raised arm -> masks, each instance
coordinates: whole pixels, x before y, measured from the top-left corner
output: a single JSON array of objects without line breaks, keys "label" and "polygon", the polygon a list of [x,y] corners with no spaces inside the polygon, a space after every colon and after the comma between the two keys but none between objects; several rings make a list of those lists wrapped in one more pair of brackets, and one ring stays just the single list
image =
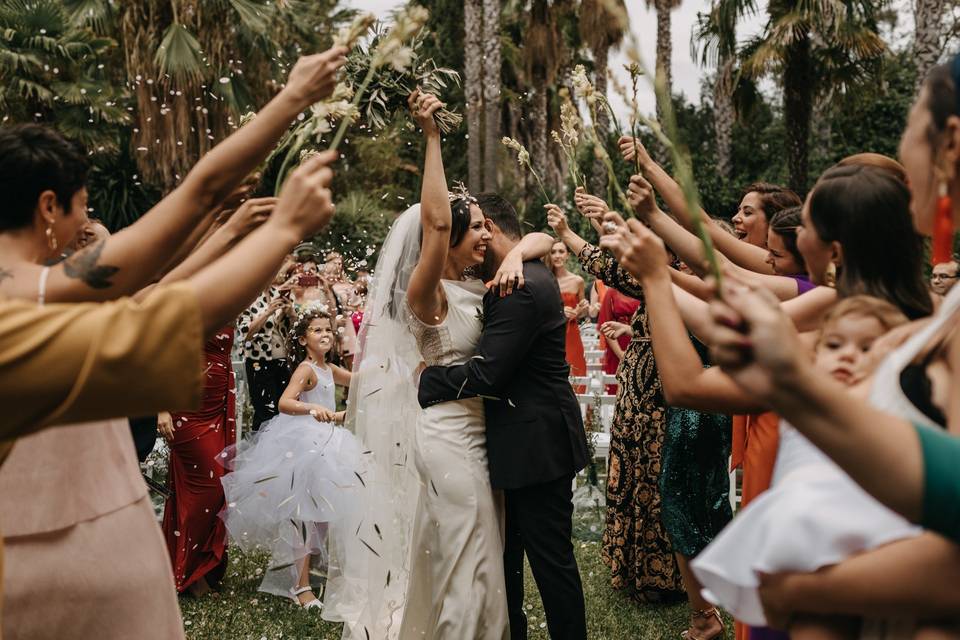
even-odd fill
[{"label": "raised arm", "polygon": [[434,95],[420,93],[419,88],[409,97],[409,104],[415,119],[423,131],[426,142],[423,181],[421,190],[420,209],[422,232],[420,256],[410,278],[407,291],[407,299],[411,310],[422,322],[432,325],[439,324],[445,315],[444,300],[441,287],[441,281],[449,250],[452,222],[452,215],[442,158],[440,133],[432,114],[444,106]]},{"label": "raised arm", "polygon": [[501,295],[510,295],[515,287],[520,288],[524,287],[523,265],[524,261],[541,258],[548,255],[555,241],[553,237],[548,234],[540,232],[533,232],[522,237],[520,241],[505,257],[500,267],[489,284],[490,288],[498,290]]},{"label": "raised arm", "polygon": [[640,283],[626,271],[622,269],[611,255],[602,251],[597,247],[588,243],[569,228],[566,215],[557,205],[546,205],[548,222],[558,236],[577,257],[584,269],[592,275],[603,281],[606,285],[614,288],[630,297],[642,299],[643,293]]},{"label": "raised arm", "polygon": [[636,220],[629,220],[628,229],[603,237],[601,245],[610,249],[624,267],[642,282],[646,297],[647,316],[658,370],[665,399],[668,405],[720,413],[756,413],[767,409],[741,390],[736,383],[715,367],[705,368],[687,333],[683,319],[675,301],[663,244],[658,237]]},{"label": "raised arm", "polygon": [[[671,212],[686,229],[693,230],[691,213],[687,209],[686,200],[681,187],[667,172],[652,159],[640,141],[624,135],[619,141],[621,151],[625,159],[632,161],[634,157],[634,149],[639,154],[641,171],[660,195]],[[765,249],[739,240],[733,237],[713,222],[705,211],[701,210],[700,214],[706,222],[712,240],[717,249],[736,264],[747,269],[760,273],[773,274],[772,267],[766,263],[767,253]]]},{"label": "raised arm", "polygon": [[[628,189],[629,199],[639,217],[649,224],[650,228],[701,278],[708,276],[706,261],[701,240],[697,236],[661,210],[656,204],[652,185],[641,175],[633,175]],[[799,294],[797,281],[791,278],[752,271],[739,266],[730,261],[721,251],[717,251],[717,256],[723,268],[730,271],[741,280],[750,284],[767,288],[774,292],[780,300],[787,300],[795,297]]]},{"label": "raised arm", "polygon": [[[251,121],[205,155],[177,188],[134,224],[111,237],[82,250],[51,269],[47,284],[47,301],[106,300],[133,293],[147,285],[160,271],[203,218],[236,188],[266,156],[296,116],[313,103],[329,95],[334,85],[336,70],[343,64],[345,51],[340,47],[323,53],[301,58],[292,70],[286,87]],[[22,280],[22,292],[11,293],[19,297],[35,297],[40,266],[30,265]]]},{"label": "raised arm", "polygon": [[283,190],[269,220],[246,237],[232,250],[187,280],[197,293],[205,328],[212,333],[236,318],[266,287],[274,278],[281,264],[296,245],[320,231],[331,219],[334,209],[328,187],[334,175],[328,166],[336,157],[336,152],[326,152],[312,157],[295,170],[284,184]]},{"label": "raised arm", "polygon": [[276,203],[277,199],[272,197],[247,200],[239,208],[223,225],[219,227],[178,265],[161,278],[159,282],[140,291],[135,297],[140,299],[156,286],[181,281],[188,278],[221,256],[255,229],[265,222]]}]

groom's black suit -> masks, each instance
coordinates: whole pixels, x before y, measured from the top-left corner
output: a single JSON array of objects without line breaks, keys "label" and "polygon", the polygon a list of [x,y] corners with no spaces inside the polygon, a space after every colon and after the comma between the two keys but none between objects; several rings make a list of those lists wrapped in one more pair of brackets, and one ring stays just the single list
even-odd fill
[{"label": "groom's black suit", "polygon": [[526,552],[543,601],[550,635],[554,640],[584,640],[586,632],[582,587],[572,545],[572,483],[574,475],[588,464],[587,443],[579,406],[568,379],[569,371],[565,356],[566,320],[557,280],[539,260],[524,263],[525,286],[503,299],[491,291],[483,298],[483,330],[477,356],[464,365],[426,368],[420,378],[419,401],[422,407],[479,395],[485,398],[486,434],[492,488],[506,491],[506,541],[504,558],[512,640],[525,640],[527,623],[523,610],[523,556]]}]

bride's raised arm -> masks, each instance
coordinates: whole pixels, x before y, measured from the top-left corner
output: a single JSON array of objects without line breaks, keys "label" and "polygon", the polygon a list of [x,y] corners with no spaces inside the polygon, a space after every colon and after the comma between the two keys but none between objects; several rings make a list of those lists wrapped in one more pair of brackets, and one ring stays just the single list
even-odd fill
[{"label": "bride's raised arm", "polygon": [[436,111],[444,106],[437,97],[430,94],[422,93],[417,89],[409,98],[408,102],[414,118],[423,131],[426,142],[426,147],[420,207],[422,234],[420,255],[409,281],[407,292],[408,303],[412,312],[422,321],[428,324],[439,324],[445,315],[445,303],[441,287],[441,281],[449,249],[452,224],[452,215],[442,158],[440,133],[433,116]]}]

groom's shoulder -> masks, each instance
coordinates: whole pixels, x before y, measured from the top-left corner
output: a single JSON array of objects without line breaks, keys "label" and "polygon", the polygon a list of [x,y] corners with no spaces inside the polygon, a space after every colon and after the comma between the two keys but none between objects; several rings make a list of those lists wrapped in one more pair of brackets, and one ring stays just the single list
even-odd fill
[{"label": "groom's shoulder", "polygon": [[524,277],[528,282],[533,281],[537,283],[548,283],[553,277],[546,265],[539,259],[525,261],[523,265]]}]

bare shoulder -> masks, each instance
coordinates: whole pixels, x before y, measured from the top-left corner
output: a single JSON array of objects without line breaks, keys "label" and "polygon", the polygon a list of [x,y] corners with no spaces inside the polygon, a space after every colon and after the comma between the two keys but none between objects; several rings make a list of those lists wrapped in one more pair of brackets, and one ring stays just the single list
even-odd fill
[{"label": "bare shoulder", "polygon": [[305,361],[298,366],[293,375],[294,380],[298,383],[303,390],[309,390],[314,388],[317,383],[317,377],[311,365]]}]

